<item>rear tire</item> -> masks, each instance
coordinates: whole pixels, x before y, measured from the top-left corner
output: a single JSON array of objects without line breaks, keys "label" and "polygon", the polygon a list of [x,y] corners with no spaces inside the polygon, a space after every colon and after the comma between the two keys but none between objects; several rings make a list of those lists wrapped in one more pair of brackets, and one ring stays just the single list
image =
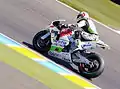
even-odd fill
[{"label": "rear tire", "polygon": [[[98,54],[95,53],[91,53],[87,55],[87,57],[86,57],[88,60],[92,62],[93,61],[94,62],[94,61],[97,61],[98,62],[98,67],[96,67],[96,69],[93,68],[93,70],[90,70],[90,71],[85,71],[85,69],[84,69],[85,65],[84,64],[79,64],[78,67],[80,73],[83,77],[86,77],[86,78],[95,78],[102,74],[101,73],[104,71],[104,60]],[[84,65],[84,66],[83,65]],[[97,66],[97,65],[96,65]]]},{"label": "rear tire", "polygon": [[32,41],[34,49],[40,52],[45,52],[49,51],[51,45],[50,36],[44,40],[43,40],[40,38],[48,32],[45,30],[39,32],[34,36],[33,41],[33,43]]}]

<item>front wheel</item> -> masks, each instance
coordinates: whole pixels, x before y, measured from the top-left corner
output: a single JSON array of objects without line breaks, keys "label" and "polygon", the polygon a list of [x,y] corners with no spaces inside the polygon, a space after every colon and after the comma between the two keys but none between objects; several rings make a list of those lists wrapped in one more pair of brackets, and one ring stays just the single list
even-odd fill
[{"label": "front wheel", "polygon": [[99,76],[99,74],[100,76],[104,69],[104,61],[98,54],[94,53],[91,53],[87,55],[86,58],[90,61],[90,65],[84,64],[85,63],[80,63],[78,66],[79,71],[81,75],[87,78],[95,78]]},{"label": "front wheel", "polygon": [[50,36],[48,37],[44,40],[43,40],[40,38],[48,32],[45,30],[39,32],[34,36],[33,41],[33,46],[36,50],[41,52],[45,52],[49,51],[51,45]]}]

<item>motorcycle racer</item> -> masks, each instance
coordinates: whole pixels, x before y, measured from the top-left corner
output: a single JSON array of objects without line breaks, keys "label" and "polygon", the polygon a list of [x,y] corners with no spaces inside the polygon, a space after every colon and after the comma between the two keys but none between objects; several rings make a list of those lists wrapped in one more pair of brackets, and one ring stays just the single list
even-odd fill
[{"label": "motorcycle racer", "polygon": [[[85,40],[92,41],[93,40],[97,40],[99,38],[98,33],[96,30],[96,28],[93,22],[90,18],[88,13],[83,11],[84,12],[80,12],[77,16],[77,24],[71,24],[73,25],[68,24],[70,28],[70,26],[72,26],[77,27],[81,27],[84,31],[83,30],[81,34],[84,39]],[[66,24],[62,24],[61,21],[53,21],[53,23],[52,24],[58,28],[58,33],[59,31],[60,29],[61,31],[61,26],[64,26]]]},{"label": "motorcycle racer", "polygon": [[80,12],[79,13],[77,16],[77,24],[74,26],[79,27],[83,29],[80,34],[82,38],[82,40],[77,40],[75,41],[81,43],[80,46],[82,47],[81,50],[88,49],[92,49],[98,47],[100,47],[104,49],[106,48],[109,49],[111,48],[106,44],[99,40],[99,36],[97,31],[96,28],[95,24],[94,23],[90,18],[88,13],[84,11]]},{"label": "motorcycle racer", "polygon": [[[99,57],[99,55],[92,51],[88,51],[97,47],[103,48],[102,47],[106,48],[109,47],[108,45],[104,44],[104,42],[100,40],[98,34],[94,25],[89,25],[93,22],[90,23],[90,20],[88,23],[89,18],[82,18],[86,16],[87,15],[81,15],[81,13],[79,13],[77,17],[77,22],[74,24],[63,24],[61,20],[57,20],[52,22],[47,28],[45,28],[41,31],[36,34],[33,39],[33,47],[38,51],[45,53],[47,52],[51,57],[54,57],[65,61],[72,65],[76,65],[78,68],[79,73],[80,73],[86,77],[89,78],[93,78],[99,76],[103,71],[104,67],[104,63],[103,59]],[[88,28],[92,28],[92,30],[90,29]],[[83,14],[85,14],[84,12]],[[106,46],[108,47],[105,47]]]},{"label": "motorcycle racer", "polygon": [[[99,41],[99,36],[94,23],[93,22],[90,18],[88,13],[83,11],[84,12],[81,12],[78,14],[76,20],[77,18],[77,23],[75,24],[64,24],[60,23],[63,22],[58,20],[52,22],[52,25],[56,27],[58,29],[54,29],[54,31],[51,36],[52,36],[53,39],[51,39],[51,42],[56,42],[54,41],[59,40],[60,36],[60,35],[62,28],[71,28],[72,30],[76,30],[78,31],[75,31],[75,38],[77,39],[72,39],[72,37],[70,38],[71,40],[69,41],[73,42],[75,42],[76,45],[79,45],[79,48],[81,45],[81,50],[88,49],[92,49],[98,47],[96,46],[100,46],[101,48],[101,44],[105,44]],[[82,28],[84,30],[80,31],[79,31],[78,28]],[[95,44],[98,43],[98,45]],[[103,48],[105,48],[104,45]],[[68,30],[67,32],[69,32]],[[68,43],[69,44],[71,42]]]},{"label": "motorcycle racer", "polygon": [[98,33],[96,30],[96,27],[92,20],[90,18],[88,13],[83,11],[84,12],[80,12],[77,16],[77,26],[82,28],[84,31],[83,30],[81,34],[85,41],[86,40],[90,41],[97,40],[99,38]]}]

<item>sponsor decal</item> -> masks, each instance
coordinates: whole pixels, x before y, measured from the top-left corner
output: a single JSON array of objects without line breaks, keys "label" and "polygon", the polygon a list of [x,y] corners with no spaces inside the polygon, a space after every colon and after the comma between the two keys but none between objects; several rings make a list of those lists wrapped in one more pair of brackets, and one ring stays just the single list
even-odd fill
[{"label": "sponsor decal", "polygon": [[64,40],[57,40],[59,41],[56,40],[54,44],[54,45],[63,47],[68,43]]},{"label": "sponsor decal", "polygon": [[89,43],[82,45],[82,48],[87,47],[92,45]]},{"label": "sponsor decal", "polygon": [[69,53],[65,53],[63,52],[59,53],[54,51],[50,51],[48,52],[49,54],[50,55],[54,57],[58,58],[67,62],[70,62],[70,57]]}]

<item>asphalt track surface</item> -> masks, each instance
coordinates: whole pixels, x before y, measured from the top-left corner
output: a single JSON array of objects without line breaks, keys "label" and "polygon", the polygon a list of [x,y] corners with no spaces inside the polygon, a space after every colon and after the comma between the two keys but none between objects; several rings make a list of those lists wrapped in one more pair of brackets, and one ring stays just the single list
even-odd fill
[{"label": "asphalt track surface", "polygon": [[34,79],[31,78],[17,70],[16,70],[10,66],[2,62],[0,62],[0,72],[1,70],[0,75],[0,89],[51,89],[47,87],[43,84]]},{"label": "asphalt track surface", "polygon": [[[12,38],[21,43],[27,43],[30,45],[32,41],[32,39],[35,33],[36,33],[46,26],[53,20],[58,19],[65,19],[69,22],[72,23],[75,21],[75,17],[77,13],[70,9],[69,9],[62,5],[58,3],[54,0],[0,0],[0,32]],[[96,25],[99,33],[104,42],[108,44],[111,48],[111,50],[105,50],[97,49],[97,50],[104,59],[105,61],[105,69],[102,75],[94,80],[91,82],[97,85],[103,89],[120,89],[120,48],[119,49],[120,43],[120,39],[119,41],[120,36],[112,31],[99,24],[98,24],[95,22]]]}]

